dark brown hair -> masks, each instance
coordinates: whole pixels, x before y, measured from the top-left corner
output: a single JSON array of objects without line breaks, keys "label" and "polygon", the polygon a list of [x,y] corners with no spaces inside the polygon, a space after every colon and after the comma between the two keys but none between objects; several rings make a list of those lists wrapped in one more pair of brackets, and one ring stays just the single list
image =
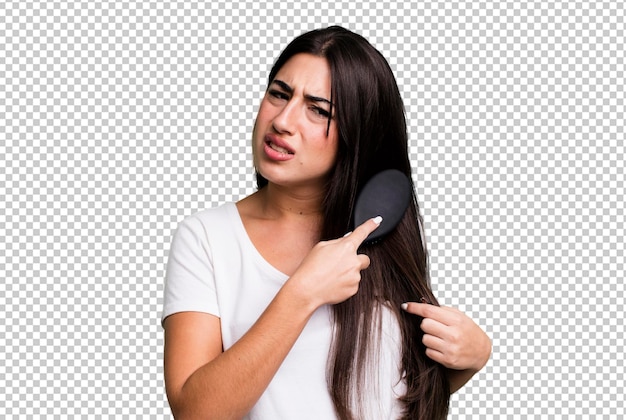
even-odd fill
[{"label": "dark brown hair", "polygon": [[[422,342],[421,318],[400,310],[401,303],[426,298],[430,303],[438,304],[430,288],[427,251],[417,199],[414,192],[411,204],[399,226],[382,243],[362,246],[361,251],[371,258],[371,266],[363,271],[359,291],[355,296],[333,307],[334,335],[329,357],[327,377],[329,388],[339,419],[356,419],[360,408],[352,406],[352,401],[358,401],[368,369],[377,369],[366,357],[380,338],[382,307],[389,308],[397,318],[402,336],[401,371],[407,386],[406,394],[400,398],[404,405],[404,419],[444,419],[448,411],[450,391],[445,368],[427,357]],[[340,27],[334,26],[301,34],[287,46],[275,63],[269,75],[269,86],[282,66],[296,54],[307,53],[326,58],[331,72],[331,94],[339,139],[337,162],[328,182],[324,205],[324,223],[321,240],[337,238],[353,227],[352,215],[357,194],[373,175],[385,169],[398,169],[410,177],[411,171],[408,153],[408,141],[403,103],[392,71],[386,60],[364,37]],[[260,189],[267,184],[267,180],[257,172],[257,184]]]}]

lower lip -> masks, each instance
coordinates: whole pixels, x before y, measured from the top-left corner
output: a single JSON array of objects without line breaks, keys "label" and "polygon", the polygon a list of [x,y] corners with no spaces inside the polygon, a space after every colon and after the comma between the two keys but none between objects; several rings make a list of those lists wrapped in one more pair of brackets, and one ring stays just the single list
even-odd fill
[{"label": "lower lip", "polygon": [[294,158],[294,154],[282,153],[271,148],[268,143],[264,143],[264,150],[265,154],[270,160],[279,161],[285,161],[290,160]]}]

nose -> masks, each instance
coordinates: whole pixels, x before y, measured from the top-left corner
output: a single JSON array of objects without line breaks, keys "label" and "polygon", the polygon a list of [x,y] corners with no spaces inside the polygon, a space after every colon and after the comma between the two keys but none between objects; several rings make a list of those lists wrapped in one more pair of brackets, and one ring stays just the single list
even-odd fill
[{"label": "nose", "polygon": [[272,125],[276,132],[286,134],[293,134],[297,123],[297,101],[291,100],[290,99],[280,111],[274,118],[272,122]]}]

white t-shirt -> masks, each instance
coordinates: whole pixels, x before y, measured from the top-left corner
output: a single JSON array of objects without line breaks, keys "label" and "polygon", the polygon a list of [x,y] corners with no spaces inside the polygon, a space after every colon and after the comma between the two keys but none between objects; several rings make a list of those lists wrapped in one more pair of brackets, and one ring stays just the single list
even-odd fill
[{"label": "white t-shirt", "polygon": [[[235,204],[228,204],[199,212],[180,223],[171,244],[167,269],[162,319],[177,312],[192,311],[209,313],[220,318],[224,350],[228,349],[243,336],[259,317],[288,278],[264,259],[254,246],[247,234]],[[326,381],[326,365],[332,334],[330,307],[322,306],[314,313],[268,387],[246,418],[268,420],[287,419],[336,419]],[[391,419],[399,417],[401,407],[397,399],[406,390],[399,371],[400,361],[400,331],[389,310],[383,314],[383,334],[380,351],[375,357],[379,388],[376,394],[365,398],[364,412],[370,419]]]}]

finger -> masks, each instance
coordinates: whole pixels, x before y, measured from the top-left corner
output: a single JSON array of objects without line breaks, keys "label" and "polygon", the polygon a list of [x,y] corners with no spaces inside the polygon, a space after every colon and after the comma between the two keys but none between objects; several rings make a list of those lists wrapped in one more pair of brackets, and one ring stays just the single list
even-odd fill
[{"label": "finger", "polygon": [[435,361],[445,366],[445,358],[444,354],[436,350],[427,347],[425,352],[426,356]]},{"label": "finger", "polygon": [[382,220],[382,216],[379,216],[369,219],[356,228],[355,227],[354,231],[346,235],[345,238],[350,241],[354,244],[355,248],[358,248],[362,243],[375,229],[379,227]]},{"label": "finger", "polygon": [[370,265],[371,260],[370,259],[367,255],[363,254],[360,254],[357,256],[361,264],[360,265],[360,270],[363,270],[369,267]]},{"label": "finger", "polygon": [[409,302],[402,304],[402,308],[407,312],[426,318],[431,318],[445,325],[453,325],[457,317],[456,312],[451,308],[443,307],[429,304],[413,302]]},{"label": "finger", "polygon": [[449,335],[449,329],[450,327],[435,320],[431,318],[424,318],[421,323],[420,327],[425,334],[429,334],[437,337],[441,339],[446,339]]},{"label": "finger", "polygon": [[426,347],[436,351],[443,354],[445,347],[445,341],[438,337],[433,335],[427,334],[423,334],[422,342]]}]

